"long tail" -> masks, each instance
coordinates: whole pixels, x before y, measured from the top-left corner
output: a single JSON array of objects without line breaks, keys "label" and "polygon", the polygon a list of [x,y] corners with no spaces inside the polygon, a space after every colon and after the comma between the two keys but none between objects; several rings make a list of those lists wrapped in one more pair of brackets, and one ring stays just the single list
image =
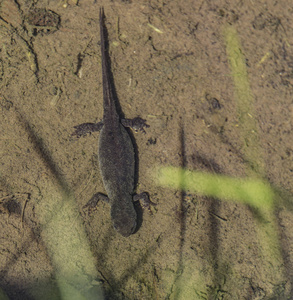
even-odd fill
[{"label": "long tail", "polygon": [[105,19],[104,10],[102,6],[100,9],[99,21],[100,25],[100,36],[101,44],[102,66],[102,73],[103,87],[104,111],[104,115],[109,113],[113,115],[116,115],[116,110],[115,103],[113,97],[113,93],[111,84],[110,71],[109,58],[106,49],[106,42],[105,33],[106,29],[104,23],[104,17]]}]

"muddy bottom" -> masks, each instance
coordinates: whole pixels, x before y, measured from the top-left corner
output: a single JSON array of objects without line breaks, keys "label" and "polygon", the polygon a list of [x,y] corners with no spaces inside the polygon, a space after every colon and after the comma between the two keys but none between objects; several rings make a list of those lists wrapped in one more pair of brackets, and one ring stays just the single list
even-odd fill
[{"label": "muddy bottom", "polygon": [[[87,299],[116,299],[290,299],[293,295],[293,222],[292,209],[293,163],[292,127],[293,107],[292,100],[293,70],[293,13],[288,1],[250,1],[244,2],[224,1],[151,1],[137,3],[133,1],[47,1],[3,0],[0,5],[0,106],[1,110],[0,245],[0,289],[11,299],[67,299],[84,294]],[[145,133],[134,134],[137,157],[137,193],[147,191],[155,204],[151,213],[137,205],[139,230],[128,238],[119,235],[112,226],[109,204],[100,201],[95,210],[89,212],[82,208],[96,192],[105,193],[100,174],[97,156],[99,132],[77,139],[71,136],[75,125],[87,122],[99,122],[103,115],[99,19],[100,4],[104,6],[114,84],[123,114],[128,118],[143,117],[150,126]],[[265,180],[273,191],[273,209],[254,210],[250,205],[159,185],[154,173],[158,166],[173,166],[236,178],[256,177]]]}]

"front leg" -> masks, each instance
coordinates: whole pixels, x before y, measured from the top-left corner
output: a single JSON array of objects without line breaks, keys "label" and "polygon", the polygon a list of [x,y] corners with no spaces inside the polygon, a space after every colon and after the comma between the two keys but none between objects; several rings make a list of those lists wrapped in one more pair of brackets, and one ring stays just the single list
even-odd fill
[{"label": "front leg", "polygon": [[137,117],[133,119],[122,119],[121,122],[122,123],[124,127],[129,127],[136,131],[136,132],[141,131],[144,133],[146,133],[144,129],[144,127],[146,128],[150,127],[150,126],[146,124],[146,120],[143,119],[139,117]]},{"label": "front leg", "polygon": [[146,192],[142,192],[144,193],[137,194],[133,196],[133,202],[135,202],[139,201],[143,209],[148,209],[150,213],[151,215],[152,213],[152,212],[150,208],[152,204],[152,206],[156,206],[157,204],[152,202],[149,198],[149,194]]},{"label": "front leg", "polygon": [[98,122],[100,123],[85,123],[75,126],[74,125],[75,130],[72,134],[72,136],[76,136],[78,139],[80,136],[84,136],[89,133],[93,132],[100,131],[103,126],[103,122]]},{"label": "front leg", "polygon": [[87,202],[87,204],[83,206],[83,209],[88,208],[89,211],[94,209],[97,205],[100,200],[105,201],[103,202],[109,203],[109,198],[105,195],[101,193],[97,193],[93,195],[91,199]]}]

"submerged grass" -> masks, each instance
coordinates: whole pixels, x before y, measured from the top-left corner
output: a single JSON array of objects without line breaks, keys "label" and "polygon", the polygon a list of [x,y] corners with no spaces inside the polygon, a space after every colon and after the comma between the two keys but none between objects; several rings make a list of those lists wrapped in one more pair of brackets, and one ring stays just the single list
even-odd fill
[{"label": "submerged grass", "polygon": [[186,170],[174,167],[164,167],[159,170],[159,183],[162,185],[172,187],[178,189],[191,191],[206,196],[214,197],[223,200],[238,202],[251,205],[253,208],[261,209],[265,207],[269,209],[273,209],[273,191],[268,183],[260,179],[250,178],[234,178],[226,176],[195,171]]},{"label": "submerged grass", "polygon": [[[275,284],[281,283],[284,278],[284,266],[278,234],[278,227],[275,215],[276,197],[274,190],[267,181],[264,168],[264,163],[259,142],[257,123],[255,119],[254,104],[254,97],[250,87],[245,58],[237,31],[232,25],[225,25],[223,28],[223,38],[230,67],[230,72],[234,85],[234,94],[235,104],[238,114],[238,121],[239,137],[241,145],[241,153],[246,162],[246,178],[235,178],[216,174],[212,174],[172,167],[160,167],[157,173],[158,184],[163,186],[197,193],[201,195],[217,198],[224,201],[232,201],[248,205],[252,208],[257,210],[258,215],[262,217],[256,219],[255,225],[258,238],[260,256],[264,263],[258,268],[265,273],[271,275],[274,279]],[[200,274],[199,277],[194,279],[194,287],[205,280]],[[228,286],[229,278],[223,275],[227,284]],[[203,291],[213,297],[208,291]]]},{"label": "submerged grass", "polygon": [[[242,50],[242,46],[237,32],[234,26],[230,25],[226,25],[223,29],[223,34],[232,77],[234,84],[234,88],[235,102],[239,116],[239,137],[242,144],[242,152],[247,162],[246,173],[249,180],[263,180],[266,176],[264,166],[264,162],[259,141],[259,132],[255,118],[254,104],[255,100],[250,85],[246,65],[246,60]],[[281,280],[284,269],[279,267],[282,262],[281,248],[278,237],[278,227],[274,208],[276,198],[271,190],[271,200],[268,200],[259,207],[261,214],[265,221],[256,223],[256,227],[258,234],[259,247],[264,263],[263,268],[271,269],[269,270],[275,274],[276,281]],[[260,185],[260,191],[266,191]],[[257,201],[256,194],[253,203]],[[266,193],[263,193],[263,196],[267,197]]]}]

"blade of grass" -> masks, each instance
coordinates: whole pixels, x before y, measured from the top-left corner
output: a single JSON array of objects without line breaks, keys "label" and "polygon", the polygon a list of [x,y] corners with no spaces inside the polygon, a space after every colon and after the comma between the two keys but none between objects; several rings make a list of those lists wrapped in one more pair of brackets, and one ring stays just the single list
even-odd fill
[{"label": "blade of grass", "polygon": [[[246,60],[244,55],[238,34],[234,26],[230,25],[225,25],[223,29],[223,34],[232,77],[234,82],[234,89],[236,105],[239,116],[239,122],[240,138],[242,141],[242,151],[248,163],[246,171],[249,177],[260,178],[265,178],[264,163],[259,143],[259,139],[254,109],[254,97],[250,87],[246,64]],[[259,239],[260,247],[264,261],[271,274],[274,274],[276,280],[280,281],[282,276],[281,268],[282,260],[280,245],[278,238],[278,232],[277,223],[273,209],[268,209],[268,206],[264,206],[260,209],[267,222],[261,222],[257,224],[258,235]],[[279,276],[277,279],[277,273]]]},{"label": "blade of grass", "polygon": [[239,137],[242,143],[242,151],[248,163],[247,174],[249,176],[264,176],[264,165],[260,151],[258,133],[255,117],[254,106],[254,97],[251,90],[247,72],[245,55],[244,57],[237,31],[232,25],[226,25],[223,30],[226,47],[226,50],[229,62],[232,79],[233,77],[236,106],[238,113],[239,127],[240,133]]},{"label": "blade of grass", "polygon": [[268,183],[260,179],[250,178],[243,179],[214,174],[210,174],[201,172],[185,170],[180,168],[172,167],[164,167],[159,170],[158,180],[160,184],[178,189],[189,190],[189,191],[198,193],[202,195],[214,197],[223,200],[228,200],[248,204],[255,208],[260,209],[266,208],[271,210],[273,207],[273,192]]}]

